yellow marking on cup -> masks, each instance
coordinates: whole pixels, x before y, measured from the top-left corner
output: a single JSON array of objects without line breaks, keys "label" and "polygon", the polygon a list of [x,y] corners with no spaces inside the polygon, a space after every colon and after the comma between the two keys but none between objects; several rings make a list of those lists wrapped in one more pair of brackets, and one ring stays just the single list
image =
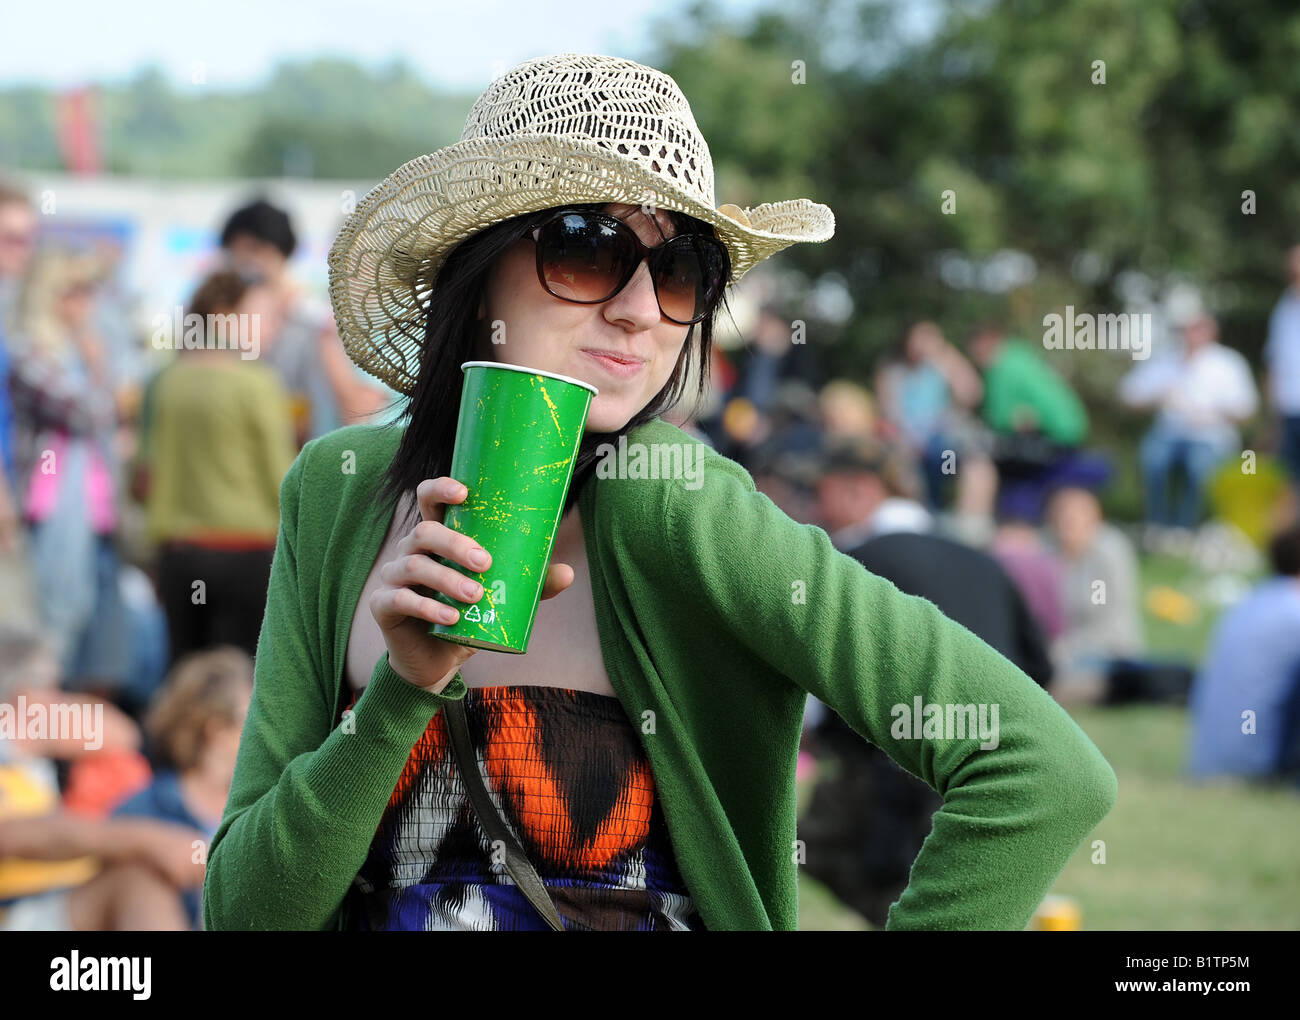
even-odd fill
[{"label": "yellow marking on cup", "polygon": [[548,471],[554,469],[567,470],[569,463],[569,458],[564,458],[554,462],[534,468],[534,474],[538,474],[544,471]]},{"label": "yellow marking on cup", "polygon": [[563,437],[564,433],[558,420],[557,409],[554,403],[547,392],[546,388],[543,384],[541,387],[541,393],[549,408],[558,433]]}]

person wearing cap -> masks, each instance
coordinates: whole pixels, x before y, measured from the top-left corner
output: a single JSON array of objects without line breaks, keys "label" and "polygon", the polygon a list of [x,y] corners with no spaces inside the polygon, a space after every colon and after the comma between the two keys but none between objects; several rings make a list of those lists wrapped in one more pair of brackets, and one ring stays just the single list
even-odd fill
[{"label": "person wearing cap", "polygon": [[[832,238],[832,211],[808,199],[717,205],[710,151],[676,82],[655,68],[600,54],[562,54],[523,62],[493,81],[471,108],[461,141],[400,166],[359,202],[330,249],[330,292],[343,345],[359,366],[410,398],[397,424],[348,426],[307,443],[281,485],[281,523],[247,717],[226,812],[209,851],[203,901],[206,928],[539,929],[558,911],[561,929],[795,929],[798,916],[795,775],[804,705],[809,692],[947,797],[888,928],[1022,928],[1068,858],[1116,800],[1116,776],[1093,743],[1026,674],[924,600],[906,596],[835,549],[822,529],[793,521],[757,490],[747,472],[660,417],[679,400],[692,366],[708,364],[714,319],[728,286],[784,247]],[[487,359],[567,375],[596,386],[527,655],[489,655],[429,636],[430,624],[459,614],[423,593],[435,591],[468,606],[484,594],[435,555],[490,578],[493,552],[442,525],[444,508],[469,494],[449,473],[464,362]],[[448,756],[447,703],[461,701],[491,799],[540,878],[526,888],[508,878]],[[917,696],[935,702],[998,702],[1003,722],[998,744],[892,736],[890,706]],[[596,473],[599,445],[623,436],[630,442],[690,444],[702,457],[701,484]]]}]

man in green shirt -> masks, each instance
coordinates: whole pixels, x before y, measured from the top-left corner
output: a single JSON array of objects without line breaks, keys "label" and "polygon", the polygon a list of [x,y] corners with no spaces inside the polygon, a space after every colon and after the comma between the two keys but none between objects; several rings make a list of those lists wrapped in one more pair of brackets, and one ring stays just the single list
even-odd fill
[{"label": "man in green shirt", "polygon": [[998,472],[998,512],[1001,516],[1035,523],[1041,520],[1046,494],[1060,484],[1094,487],[1109,477],[1111,469],[1107,459],[1081,449],[1089,427],[1086,409],[1071,388],[1023,339],[1005,336],[999,328],[986,326],[974,332],[970,346],[972,358],[984,374],[983,418],[992,432],[989,452]]},{"label": "man in green shirt", "polygon": [[984,374],[985,392],[983,415],[989,426],[998,434],[1036,432],[1055,443],[1064,446],[1078,446],[1085,440],[1088,430],[1087,413],[1078,397],[1064,380],[1050,368],[1022,339],[1005,337],[1000,330],[986,327],[976,334],[971,346],[972,356]]}]

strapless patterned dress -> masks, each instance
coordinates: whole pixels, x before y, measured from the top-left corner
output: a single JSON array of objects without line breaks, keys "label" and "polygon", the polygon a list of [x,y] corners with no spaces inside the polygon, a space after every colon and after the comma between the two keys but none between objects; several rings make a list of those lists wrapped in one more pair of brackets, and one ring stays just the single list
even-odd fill
[{"label": "strapless patterned dress", "polygon": [[[618,698],[586,691],[536,685],[471,687],[463,698],[469,733],[483,780],[555,903],[566,930],[705,930],[679,871],[647,757]],[[414,746],[349,895],[352,926],[364,930],[550,930],[511,879],[479,823],[457,771],[443,712],[439,712]]]}]

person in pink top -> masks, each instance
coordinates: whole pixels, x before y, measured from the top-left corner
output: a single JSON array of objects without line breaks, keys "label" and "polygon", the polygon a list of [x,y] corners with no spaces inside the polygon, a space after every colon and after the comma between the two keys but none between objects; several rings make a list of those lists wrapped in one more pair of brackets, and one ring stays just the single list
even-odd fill
[{"label": "person in pink top", "polygon": [[111,691],[123,682],[129,661],[127,612],[118,587],[119,556],[114,539],[118,522],[115,440],[118,416],[112,360],[95,326],[92,307],[101,269],[94,259],[55,248],[39,253],[20,298],[11,346],[16,349],[10,382],[15,416],[15,462],[22,516],[42,620],[56,636],[68,687]]}]

